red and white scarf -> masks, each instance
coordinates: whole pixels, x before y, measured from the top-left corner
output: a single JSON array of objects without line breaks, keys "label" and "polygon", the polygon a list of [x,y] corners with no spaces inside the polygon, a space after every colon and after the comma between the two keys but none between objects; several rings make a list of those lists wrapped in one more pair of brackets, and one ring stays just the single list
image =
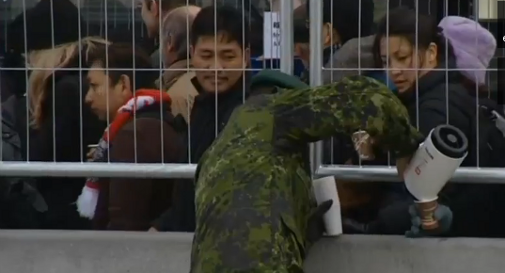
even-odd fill
[{"label": "red and white scarf", "polygon": [[[169,95],[158,90],[138,90],[131,99],[130,99],[121,107],[119,109],[113,121],[106,129],[93,155],[93,162],[107,162],[107,153],[111,143],[114,139],[116,135],[124,125],[134,118],[136,112],[144,108],[155,104],[166,103],[170,103],[170,99]],[[77,209],[80,215],[85,218],[93,219],[98,201],[99,193],[100,189],[99,188],[98,178],[88,178],[80,196],[78,198],[77,203]]]}]

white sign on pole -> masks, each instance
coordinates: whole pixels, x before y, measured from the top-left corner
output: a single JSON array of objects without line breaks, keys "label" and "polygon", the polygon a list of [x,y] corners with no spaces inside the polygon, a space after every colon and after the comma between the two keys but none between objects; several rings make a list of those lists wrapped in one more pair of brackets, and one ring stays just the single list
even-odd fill
[{"label": "white sign on pole", "polygon": [[264,12],[264,44],[263,59],[279,59],[281,55],[281,40],[280,17],[280,13],[276,12]]}]

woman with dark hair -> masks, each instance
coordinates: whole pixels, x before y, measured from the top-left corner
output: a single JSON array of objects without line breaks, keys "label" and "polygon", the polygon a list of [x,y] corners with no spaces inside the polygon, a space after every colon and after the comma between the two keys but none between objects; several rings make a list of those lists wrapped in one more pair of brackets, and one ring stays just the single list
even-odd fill
[{"label": "woman with dark hair", "polygon": [[[400,8],[389,13],[389,24],[386,24],[385,18],[378,27],[378,32],[375,37],[374,48],[376,66],[390,69],[389,76],[395,84],[400,94],[408,94],[417,80],[427,76],[440,75],[433,69],[460,69],[460,71],[449,73],[448,77],[449,83],[465,83],[465,87],[475,91],[476,81],[478,86],[485,88],[485,70],[494,55],[496,48],[496,41],[491,33],[472,20],[455,16],[445,17],[438,26],[433,18],[423,15],[416,15],[416,11]],[[408,13],[412,17],[407,17],[404,13]],[[391,20],[402,20],[396,23]],[[470,88],[467,83],[473,83]]]},{"label": "woman with dark hair", "polygon": [[[438,125],[449,124],[458,128],[469,138],[469,153],[462,166],[477,166],[479,155],[481,167],[486,162],[490,154],[476,141],[474,124],[475,116],[468,113],[475,113],[476,99],[470,93],[468,88],[484,84],[484,71],[487,67],[496,47],[496,42],[490,33],[475,22],[462,17],[450,18],[440,28],[432,17],[418,14],[413,10],[399,8],[390,12],[389,18],[384,18],[379,25],[374,44],[374,56],[378,66],[387,69],[388,75],[395,84],[400,99],[408,109],[411,121],[426,136]],[[500,197],[497,192],[504,192],[501,185],[449,184],[440,192],[441,216],[445,220],[440,229],[433,233],[414,227],[407,235],[412,236],[443,235],[455,236],[488,237],[499,236],[501,227],[497,222],[496,202]],[[379,211],[377,220],[360,227],[367,233],[401,234],[410,229],[412,217],[416,217],[415,210],[409,209],[412,204],[412,199],[403,193],[401,198],[394,201],[388,200],[388,204]]]},{"label": "woman with dark hair", "polygon": [[[396,87],[398,95],[411,112],[412,120],[426,136],[432,128],[440,124],[449,123],[459,128],[469,136],[474,133],[470,131],[468,119],[465,112],[468,102],[475,107],[475,95],[487,90],[485,78],[487,69],[496,49],[496,41],[492,34],[476,22],[463,17],[451,16],[444,18],[438,26],[432,17],[418,14],[413,10],[399,8],[389,13],[389,19],[385,18],[379,24],[373,47],[376,66],[387,70],[388,76]],[[476,165],[476,155],[465,160],[466,165]]]}]

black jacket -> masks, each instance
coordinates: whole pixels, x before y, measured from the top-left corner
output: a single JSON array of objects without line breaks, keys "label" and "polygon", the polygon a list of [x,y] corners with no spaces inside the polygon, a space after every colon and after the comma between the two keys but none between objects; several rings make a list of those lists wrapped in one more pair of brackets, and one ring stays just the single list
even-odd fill
[{"label": "black jacket", "polygon": [[[432,129],[441,124],[449,124],[458,128],[470,139],[474,129],[471,125],[471,121],[466,113],[468,107],[475,106],[475,100],[461,83],[461,74],[454,72],[447,75],[445,71],[434,71],[428,73],[419,79],[417,95],[415,90],[404,93],[400,98],[407,108],[411,118],[411,123],[418,126],[420,132],[427,136]],[[504,185],[448,183],[439,195],[440,203],[448,206],[453,212],[453,225],[449,236],[482,237],[492,237],[502,233],[497,225],[497,201],[502,199]],[[410,218],[407,207],[413,203],[403,198],[403,200],[395,200],[382,209],[379,214],[379,220],[371,225],[376,225],[377,233],[396,234],[402,234],[411,227]],[[468,156],[461,166],[476,166],[475,156]],[[475,147],[475,142],[468,145]],[[451,62],[448,67],[454,67]]]},{"label": "black jacket", "polygon": [[[469,92],[461,83],[459,74],[455,73],[448,75],[448,84],[446,84],[446,72],[434,70],[423,76],[418,82],[418,92],[411,90],[398,96],[407,108],[412,124],[417,127],[424,136],[427,136],[433,128],[443,124],[449,124],[454,126],[461,130],[466,136],[470,136],[472,133],[471,123],[466,114],[466,108],[469,102],[473,100],[470,96]],[[463,164],[465,166],[471,166],[475,165],[475,158],[468,157]]]},{"label": "black jacket", "polygon": [[[36,190],[35,179],[31,178],[7,177],[0,177],[0,228],[13,229],[35,229],[41,227],[41,214],[47,211],[47,205],[41,194]],[[18,126],[21,124],[26,124],[26,101],[25,97],[19,97],[12,95],[2,105],[2,128],[2,160],[7,161],[22,161],[26,160],[25,146],[26,134],[21,134],[26,130],[26,126]]]},{"label": "black jacket", "polygon": [[[190,136],[190,149],[191,147],[189,162],[197,164],[203,154],[216,138],[218,133],[223,129],[235,108],[243,103],[250,93],[246,89],[244,93],[243,82],[240,78],[235,87],[222,94],[208,93],[203,91],[195,77],[192,81],[199,93],[195,98],[191,113]],[[246,87],[249,85],[246,81]]]},{"label": "black jacket", "polygon": [[[61,71],[54,74],[54,92],[47,92],[47,96],[43,105],[45,116],[34,138],[30,143],[30,161],[63,162],[79,162],[86,161],[87,145],[96,144],[102,135],[106,126],[104,122],[99,121],[88,106],[83,103],[88,87],[84,76],[81,86],[81,74],[77,72],[69,72]],[[46,219],[45,227],[53,229],[81,229],[86,228],[88,223],[78,216],[74,203],[80,193],[85,182],[85,178],[57,178],[43,177],[38,180],[38,187],[45,199],[49,208]],[[53,84],[50,80],[46,90],[53,90]]]},{"label": "black jacket", "polygon": [[26,86],[27,78],[26,72],[19,68],[25,68],[24,58],[19,54],[13,53],[9,53],[4,55],[4,59],[2,64],[2,68],[7,70],[0,71],[0,99],[3,103],[5,101],[13,95],[15,95],[19,97],[24,95],[26,91]]},{"label": "black jacket", "polygon": [[[249,95],[249,78],[247,74],[245,84],[242,79],[238,80],[237,85],[226,92],[222,94],[208,93],[203,91],[196,78],[192,81],[199,93],[195,98],[190,117],[189,136],[189,152],[187,162],[194,163],[198,163],[203,154],[211,145],[228,121],[235,108],[241,105]],[[163,231],[174,231],[193,232],[196,226],[195,217],[195,203],[194,205],[195,192],[194,181],[183,180],[177,183],[173,193],[175,193],[173,207],[164,214],[154,223],[154,227],[158,230]]]}]

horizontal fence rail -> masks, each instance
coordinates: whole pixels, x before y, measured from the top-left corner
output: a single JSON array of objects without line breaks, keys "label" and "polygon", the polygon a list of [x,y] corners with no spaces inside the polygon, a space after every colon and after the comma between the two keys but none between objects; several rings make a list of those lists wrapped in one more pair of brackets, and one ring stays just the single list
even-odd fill
[{"label": "horizontal fence rail", "polygon": [[[193,179],[196,169],[197,164],[161,164],[111,163],[97,163],[85,162],[81,163],[25,162],[9,162],[5,161],[0,163],[0,176],[6,177],[120,177],[143,178],[178,178]],[[337,179],[349,181],[386,182],[400,181],[395,167],[381,166],[365,166],[329,165],[323,165],[318,168],[314,175],[318,177],[329,176],[333,176]],[[470,183],[484,183],[505,184],[505,169],[501,168],[459,168],[452,177],[451,182]]]},{"label": "horizontal fence rail", "polygon": [[64,163],[42,162],[9,162],[5,161],[0,163],[0,176],[19,177],[119,177],[142,178],[193,178],[196,168],[196,164],[158,164],[114,163],[93,163],[89,162],[77,163],[72,162]]},{"label": "horizontal fence rail", "polygon": [[[387,182],[400,181],[400,177],[399,177],[395,166],[390,167],[386,166],[369,166],[363,167],[359,166],[337,165],[327,165],[317,168],[316,175],[320,177],[327,176],[335,176],[335,178],[347,181],[376,182]],[[488,168],[462,167],[456,171],[450,181],[451,182],[466,183],[482,183],[505,184],[505,169],[501,168]]]}]

